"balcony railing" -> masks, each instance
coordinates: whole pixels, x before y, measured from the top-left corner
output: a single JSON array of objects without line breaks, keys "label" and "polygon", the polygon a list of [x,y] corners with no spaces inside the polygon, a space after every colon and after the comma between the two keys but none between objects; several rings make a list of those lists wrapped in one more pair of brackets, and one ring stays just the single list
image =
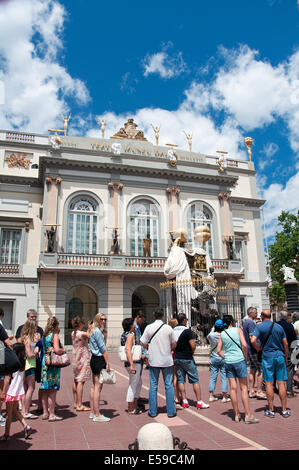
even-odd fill
[{"label": "balcony railing", "polygon": [[19,274],[19,264],[8,264],[4,263],[6,264],[0,264],[0,274],[4,274],[15,275]]},{"label": "balcony railing", "polygon": [[[42,253],[40,257],[40,268],[45,269],[56,269],[61,270],[66,269],[70,269],[104,271],[141,272],[150,272],[163,273],[167,257],[144,257],[120,255],[95,255],[81,254],[59,253]],[[238,275],[242,274],[242,264],[240,260],[234,260],[214,259],[212,262],[215,275],[227,274]]]}]

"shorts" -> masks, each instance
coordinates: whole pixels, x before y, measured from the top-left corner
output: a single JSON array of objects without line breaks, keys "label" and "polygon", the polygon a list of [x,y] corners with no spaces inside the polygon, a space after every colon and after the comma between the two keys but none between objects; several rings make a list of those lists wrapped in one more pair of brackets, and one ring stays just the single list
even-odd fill
[{"label": "shorts", "polygon": [[227,378],[247,378],[248,375],[246,362],[247,361],[243,360],[242,361],[235,363],[225,363],[225,367]]},{"label": "shorts", "polygon": [[35,376],[35,368],[30,368],[25,371],[25,376],[26,378],[31,376]]},{"label": "shorts", "polygon": [[90,364],[91,370],[94,375],[100,375],[100,373],[102,369],[106,369],[106,363],[103,356],[98,356],[92,355],[90,362]]},{"label": "shorts", "polygon": [[189,360],[181,359],[174,359],[174,364],[176,367],[178,382],[179,383],[185,383],[186,379],[186,375],[187,375],[189,383],[192,384],[198,384],[199,382],[199,378],[197,368],[194,359]]},{"label": "shorts", "polygon": [[248,354],[248,361],[249,369],[252,371],[262,372],[262,365],[260,361],[258,359],[258,354],[256,353],[250,354],[252,353]]},{"label": "shorts", "polygon": [[280,357],[264,358],[263,357],[262,363],[263,377],[264,381],[269,382],[274,382],[274,376],[277,381],[284,381],[288,379],[287,375],[287,371],[285,362],[285,358],[282,356],[278,356]]}]

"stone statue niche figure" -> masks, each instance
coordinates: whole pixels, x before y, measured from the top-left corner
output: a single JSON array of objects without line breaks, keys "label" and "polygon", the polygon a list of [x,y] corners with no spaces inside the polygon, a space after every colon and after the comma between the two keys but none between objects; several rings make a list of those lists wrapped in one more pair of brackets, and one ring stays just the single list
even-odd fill
[{"label": "stone statue niche figure", "polygon": [[55,250],[55,240],[56,230],[52,225],[50,229],[51,230],[46,230],[47,237],[48,239],[47,251],[50,252],[54,252]]},{"label": "stone statue niche figure", "polygon": [[147,237],[143,239],[143,255],[144,257],[149,256],[150,258],[151,254],[151,249],[152,241],[150,237],[150,233],[147,233]]},{"label": "stone statue niche figure", "polygon": [[111,254],[118,255],[119,253],[119,249],[118,234],[117,229],[113,229],[113,238],[112,236],[113,243],[111,249]]},{"label": "stone statue niche figure", "polygon": [[234,248],[234,244],[233,237],[230,236],[227,241],[227,249],[228,259],[230,260],[234,260],[235,258]]},{"label": "stone statue niche figure", "polygon": [[294,275],[295,269],[293,268],[288,267],[283,264],[281,269],[280,270],[284,275],[284,279],[285,281],[292,280],[296,280]]}]

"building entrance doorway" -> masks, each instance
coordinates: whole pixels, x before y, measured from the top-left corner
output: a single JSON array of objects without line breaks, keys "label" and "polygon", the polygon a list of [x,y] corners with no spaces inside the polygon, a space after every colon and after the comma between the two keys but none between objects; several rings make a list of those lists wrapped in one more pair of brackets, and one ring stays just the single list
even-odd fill
[{"label": "building entrance doorway", "polygon": [[156,290],[151,287],[147,286],[139,286],[134,292],[132,296],[132,314],[136,313],[140,310],[145,314],[146,318],[146,323],[148,324],[153,322],[154,320],[153,316],[153,312],[156,308],[160,306],[160,299],[159,295]]},{"label": "building entrance doorway", "polygon": [[71,323],[73,318],[77,316],[83,318],[85,322],[85,326],[87,327],[89,321],[91,321],[97,313],[98,309],[98,299],[96,293],[89,287],[85,285],[81,285],[71,288],[67,294],[65,304],[65,345],[72,345],[71,334],[73,329]]}]

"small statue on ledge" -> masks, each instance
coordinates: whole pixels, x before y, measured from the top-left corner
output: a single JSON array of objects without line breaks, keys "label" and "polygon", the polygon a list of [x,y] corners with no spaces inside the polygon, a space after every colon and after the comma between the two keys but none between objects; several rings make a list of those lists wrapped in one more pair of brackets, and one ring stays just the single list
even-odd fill
[{"label": "small statue on ledge", "polygon": [[119,255],[120,253],[118,237],[118,233],[116,228],[114,228],[113,231],[112,244],[110,254],[113,255]]},{"label": "small statue on ledge", "polygon": [[151,249],[152,241],[150,237],[150,233],[147,233],[147,238],[144,238],[143,241],[143,255],[144,257],[149,256],[150,258],[151,254]]},{"label": "small statue on ledge", "polygon": [[48,238],[47,251],[51,253],[54,252],[55,252],[55,240],[56,230],[52,225],[50,229],[51,230],[46,230],[47,238]]},{"label": "small statue on ledge", "polygon": [[234,241],[232,236],[229,236],[227,240],[227,252],[228,258],[229,260],[233,260],[235,259],[234,246]]}]

